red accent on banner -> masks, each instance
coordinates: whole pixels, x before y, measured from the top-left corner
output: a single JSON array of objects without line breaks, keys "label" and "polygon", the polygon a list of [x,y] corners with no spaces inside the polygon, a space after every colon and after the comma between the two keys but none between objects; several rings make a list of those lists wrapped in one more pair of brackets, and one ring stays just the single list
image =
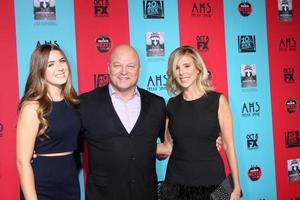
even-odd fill
[{"label": "red accent on banner", "polygon": [[[80,93],[86,92],[98,87],[103,86],[108,80],[107,72],[109,56],[113,47],[119,44],[130,44],[129,36],[128,9],[127,0],[122,0],[114,1],[110,0],[106,1],[89,1],[80,0],[74,1],[75,5],[76,44],[77,54],[78,87]],[[87,162],[87,158],[86,153],[84,153],[83,160],[84,174],[86,178]],[[87,151],[85,147],[83,151]]]},{"label": "red accent on banner", "polygon": [[[268,42],[270,74],[271,90],[272,109],[274,144],[276,178],[277,192],[277,199],[294,199],[299,198],[300,184],[300,180],[296,181],[289,181],[287,160],[300,159],[300,154],[299,147],[287,148],[285,137],[286,132],[300,131],[299,123],[300,121],[300,110],[299,106],[300,102],[300,92],[299,94],[300,83],[299,68],[300,64],[299,55],[300,31],[299,27],[300,15],[300,1],[292,1],[293,17],[292,22],[286,22],[280,21],[278,13],[278,3],[273,0],[266,0],[267,18]],[[296,112],[290,114],[287,110],[286,104],[289,98],[296,100]]]},{"label": "red accent on banner", "polygon": [[[198,50],[211,74],[212,81],[215,88],[226,96],[227,96],[227,83],[226,60],[225,39],[224,22],[223,3],[221,0],[213,1],[206,1],[182,0],[178,0],[180,36],[180,45],[188,45],[192,46]],[[226,173],[228,173],[229,169],[224,151],[222,149],[221,153],[225,166]]]},{"label": "red accent on banner", "polygon": [[19,193],[17,192],[19,187],[16,165],[15,146],[15,133],[17,112],[18,96],[18,79],[16,51],[15,31],[14,10],[14,1],[0,0],[0,37],[1,49],[0,58],[1,62],[0,73],[0,89],[1,93],[0,104],[0,176],[0,199],[7,199],[11,200],[19,198]]},{"label": "red accent on banner", "polygon": [[129,35],[128,12],[127,0],[113,1],[86,1],[82,0],[80,1],[75,1],[75,14],[76,36],[77,61],[79,92],[82,93],[95,88],[95,86],[102,86],[102,81],[108,77],[98,75],[107,74],[107,70],[109,55],[113,47],[119,44],[123,44],[124,43],[129,44]]}]

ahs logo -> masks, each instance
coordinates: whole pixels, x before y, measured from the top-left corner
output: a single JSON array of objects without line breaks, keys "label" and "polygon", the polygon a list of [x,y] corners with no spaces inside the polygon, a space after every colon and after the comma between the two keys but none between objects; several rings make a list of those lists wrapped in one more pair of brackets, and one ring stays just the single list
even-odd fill
[{"label": "ahs logo", "polygon": [[258,142],[257,144],[258,140],[258,134],[256,133],[254,134],[248,134],[247,137],[247,148],[250,150],[254,149],[258,149]]},{"label": "ahs logo", "polygon": [[153,76],[150,76],[147,83],[147,90],[152,91],[165,90],[166,88],[167,75],[157,75]]},{"label": "ahs logo", "polygon": [[109,16],[109,14],[107,10],[109,5],[109,1],[107,0],[94,0],[94,8],[95,16],[105,17]]},{"label": "ahs logo", "polygon": [[192,9],[192,16],[197,17],[211,17],[211,13],[212,9],[210,3],[194,3]]},{"label": "ahs logo", "polygon": [[53,44],[59,47],[59,45],[57,41],[58,40],[50,41],[52,40],[48,41],[44,41],[44,43],[42,43],[39,41],[37,42],[36,47],[36,48],[43,44]]},{"label": "ahs logo", "polygon": [[260,112],[260,106],[258,102],[251,102],[247,103],[244,103],[242,109],[242,116],[245,117],[250,117],[251,115],[254,116],[258,116],[260,115],[259,110]]},{"label": "ahs logo", "polygon": [[279,46],[279,50],[282,51],[295,51],[296,49],[296,40],[292,37],[287,37],[285,38],[281,38]]}]

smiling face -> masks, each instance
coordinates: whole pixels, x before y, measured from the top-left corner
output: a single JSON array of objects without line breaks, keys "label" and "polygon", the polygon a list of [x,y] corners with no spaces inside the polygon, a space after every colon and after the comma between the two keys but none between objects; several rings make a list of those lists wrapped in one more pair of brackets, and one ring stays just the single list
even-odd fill
[{"label": "smiling face", "polygon": [[48,61],[44,76],[47,86],[48,89],[55,88],[59,88],[61,89],[66,83],[68,79],[69,75],[69,67],[66,58],[62,55],[60,51],[56,50],[51,50],[50,52]]},{"label": "smiling face", "polygon": [[[168,61],[168,66],[167,73],[168,77],[167,82],[167,88],[168,92],[172,95],[176,95],[182,92],[187,89],[191,89],[195,91],[199,90],[205,92],[214,90],[209,79],[209,74],[207,70],[206,66],[202,58],[196,49],[190,46],[181,46],[174,50],[171,54]],[[195,85],[198,88],[194,88]]]},{"label": "smiling face", "polygon": [[114,49],[110,58],[109,68],[109,72],[110,82],[114,89],[119,93],[129,93],[134,91],[137,83],[140,70],[139,58],[135,50],[130,47],[126,45],[122,45],[120,46],[119,46]]},{"label": "smiling face", "polygon": [[200,72],[198,68],[195,67],[194,60],[188,55],[184,55],[176,61],[174,63],[173,69],[174,77],[178,85],[184,90],[190,88],[197,88],[197,77]]}]

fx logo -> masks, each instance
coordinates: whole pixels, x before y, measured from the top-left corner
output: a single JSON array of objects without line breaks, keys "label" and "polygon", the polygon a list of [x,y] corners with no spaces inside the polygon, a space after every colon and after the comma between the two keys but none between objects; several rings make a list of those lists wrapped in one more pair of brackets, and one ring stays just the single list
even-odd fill
[{"label": "fx logo", "polygon": [[294,77],[294,68],[284,68],[284,81],[287,83],[293,83],[295,82]]},{"label": "fx logo", "polygon": [[258,149],[258,134],[256,133],[254,134],[247,134],[246,139],[247,137],[247,148],[250,150],[254,149]]},{"label": "fx logo", "polygon": [[109,3],[108,0],[94,0],[94,8],[95,16],[99,16],[104,17],[109,15],[108,11],[107,11]]},{"label": "fx logo", "polygon": [[209,40],[209,36],[207,35],[199,35],[196,37],[197,41],[197,49],[200,51],[208,51],[209,49],[208,44]]}]

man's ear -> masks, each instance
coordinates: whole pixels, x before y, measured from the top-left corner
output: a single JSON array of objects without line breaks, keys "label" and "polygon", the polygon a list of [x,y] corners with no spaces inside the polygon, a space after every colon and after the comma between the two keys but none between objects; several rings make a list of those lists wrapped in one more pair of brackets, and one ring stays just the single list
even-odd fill
[{"label": "man's ear", "polygon": [[139,76],[141,72],[141,65],[139,65],[138,74]]}]

